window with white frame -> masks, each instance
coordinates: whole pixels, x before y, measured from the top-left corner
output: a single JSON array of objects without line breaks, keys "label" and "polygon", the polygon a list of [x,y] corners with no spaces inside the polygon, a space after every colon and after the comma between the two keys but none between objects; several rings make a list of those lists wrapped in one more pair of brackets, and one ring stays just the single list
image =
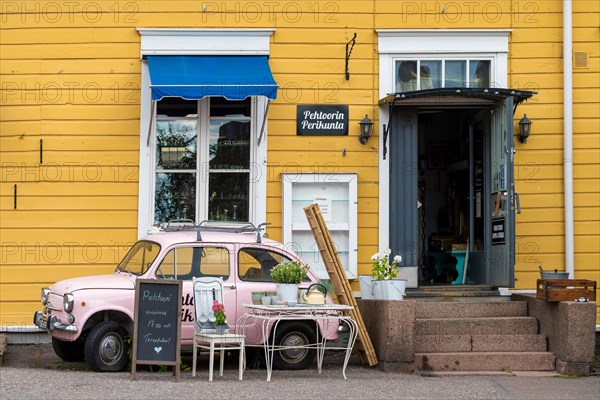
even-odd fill
[{"label": "window with white frame", "polygon": [[140,150],[138,200],[138,237],[143,237],[153,225],[180,218],[190,219],[197,222],[207,219],[248,221],[258,224],[266,220],[266,188],[267,124],[268,98],[263,95],[252,95],[241,101],[229,101],[222,97],[205,97],[200,100],[188,100],[178,97],[166,97],[153,102],[149,67],[146,56],[269,56],[270,38],[275,29],[213,29],[137,28],[141,38],[141,59]]},{"label": "window with white frame", "polygon": [[387,30],[377,30],[380,73],[379,89],[381,98],[391,93],[450,87],[484,88],[489,87],[506,87],[508,72],[508,40],[511,30],[496,30],[476,29],[472,30],[444,29]]},{"label": "window with white frame", "polygon": [[154,180],[153,223],[160,224],[175,219],[190,219],[198,222],[204,219],[236,221],[249,221],[251,205],[250,189],[251,171],[254,155],[252,151],[253,126],[252,121],[252,102],[250,98],[243,101],[231,101],[218,97],[212,97],[197,101],[192,101],[179,98],[164,98],[157,102],[153,158]]}]

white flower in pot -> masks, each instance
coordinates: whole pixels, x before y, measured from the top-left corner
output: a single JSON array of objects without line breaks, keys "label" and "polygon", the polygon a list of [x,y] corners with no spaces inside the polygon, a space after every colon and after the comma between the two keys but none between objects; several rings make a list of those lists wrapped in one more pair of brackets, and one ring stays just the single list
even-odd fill
[{"label": "white flower in pot", "polygon": [[399,255],[394,256],[390,264],[390,259],[391,249],[388,249],[381,253],[376,253],[371,257],[373,264],[371,277],[376,282],[372,282],[373,297],[376,299],[383,299],[402,300],[406,284],[405,280],[394,279],[398,277],[398,264],[402,262],[402,257]]}]

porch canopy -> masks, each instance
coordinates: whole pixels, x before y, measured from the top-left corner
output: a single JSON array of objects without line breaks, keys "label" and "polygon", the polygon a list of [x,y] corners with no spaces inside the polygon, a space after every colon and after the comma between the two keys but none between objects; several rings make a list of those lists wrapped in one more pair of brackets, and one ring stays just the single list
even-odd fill
[{"label": "porch canopy", "polygon": [[166,97],[178,97],[190,100],[199,100],[205,97],[214,96],[221,96],[231,100],[243,100],[250,96],[264,96],[271,100],[276,99],[278,86],[274,79],[269,66],[267,56],[259,55],[234,55],[200,56],[192,55],[176,56],[168,55],[152,56],[147,56],[150,75],[152,99],[156,101]]},{"label": "porch canopy", "polygon": [[421,110],[457,109],[493,107],[505,101],[507,98],[512,97],[513,116],[516,111],[518,105],[535,95],[538,92],[506,88],[437,88],[431,89],[392,93],[379,100],[379,105],[383,107],[388,107],[389,111],[389,118],[387,122],[384,126],[383,135],[383,159],[386,159],[387,153],[387,138],[390,132],[392,117],[395,109],[402,106],[415,107]]},{"label": "porch canopy", "polygon": [[515,107],[522,102],[524,102],[538,92],[513,89],[491,88],[439,88],[435,89],[431,89],[403,92],[390,94],[379,100],[379,106],[434,106],[442,108],[447,107],[472,107],[492,106],[501,102],[510,96],[513,96],[513,103]]}]

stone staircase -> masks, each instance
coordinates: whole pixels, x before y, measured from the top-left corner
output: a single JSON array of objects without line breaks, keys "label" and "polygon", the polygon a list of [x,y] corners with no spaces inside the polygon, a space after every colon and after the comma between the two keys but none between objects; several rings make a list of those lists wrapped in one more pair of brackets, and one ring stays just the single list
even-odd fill
[{"label": "stone staircase", "polygon": [[416,301],[415,342],[415,371],[553,371],[555,367],[555,355],[547,350],[547,340],[545,335],[539,334],[537,318],[527,316],[527,303],[523,301],[488,301],[463,302],[455,301]]}]

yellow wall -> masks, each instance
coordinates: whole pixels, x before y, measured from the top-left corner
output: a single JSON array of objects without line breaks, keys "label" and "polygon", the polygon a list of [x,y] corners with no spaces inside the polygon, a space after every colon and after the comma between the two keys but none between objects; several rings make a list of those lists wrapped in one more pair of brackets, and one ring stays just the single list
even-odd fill
[{"label": "yellow wall", "polygon": [[[140,80],[139,39],[136,27],[227,28],[276,28],[271,40],[270,66],[281,89],[269,112],[267,205],[270,237],[281,239],[281,172],[358,172],[359,274],[370,270],[370,257],[378,248],[378,140],[372,137],[365,147],[358,142],[358,122],[366,114],[378,124],[378,57],[376,29],[427,28],[466,29],[510,29],[509,86],[541,92],[518,109],[517,120],[525,113],[534,121],[532,137],[526,145],[517,144],[516,176],[523,212],[517,219],[517,288],[534,288],[538,263],[546,268],[564,270],[562,151],[562,2],[557,0],[533,2],[451,2],[442,15],[437,1],[331,1],[257,2],[235,1],[202,2],[194,1],[0,2],[1,33],[0,38],[0,247],[0,325],[30,325],[33,311],[39,308],[39,288],[68,277],[110,272],[137,235],[137,221]],[[600,6],[594,1],[574,1],[574,50],[589,53],[589,67],[574,70],[574,140],[576,277],[600,281],[600,122],[598,112],[600,92],[599,18]],[[299,137],[295,135],[295,105],[300,103],[348,104],[351,115],[349,137]],[[357,32],[357,42],[350,59],[350,81],[344,79],[345,43]],[[18,192],[17,210],[13,209],[13,190],[16,183]],[[43,161],[40,165],[40,138],[43,142]]]},{"label": "yellow wall", "polygon": [[[519,107],[515,116],[518,120],[525,112],[533,121],[532,136],[526,145],[517,142],[515,160],[516,189],[521,195],[522,214],[517,215],[517,262],[515,267],[517,288],[534,288],[539,274],[537,264],[549,270],[565,270],[564,251],[563,138],[562,12],[562,3],[557,1],[543,3],[553,15],[540,15],[539,24],[521,29],[513,25],[509,54],[509,86],[529,88],[540,92],[534,98]],[[588,68],[574,68],[573,81],[573,147],[575,243],[575,278],[600,281],[600,117],[598,113],[600,96],[600,64],[598,23],[600,6],[593,1],[573,2],[573,51],[588,53]],[[600,323],[600,311],[596,320]],[[532,34],[536,41],[532,43]]]}]

